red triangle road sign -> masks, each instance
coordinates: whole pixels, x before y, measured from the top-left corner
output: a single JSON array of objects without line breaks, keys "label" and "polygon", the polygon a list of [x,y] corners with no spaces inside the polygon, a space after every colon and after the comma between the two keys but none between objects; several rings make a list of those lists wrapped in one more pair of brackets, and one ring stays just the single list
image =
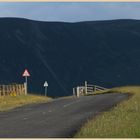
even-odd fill
[{"label": "red triangle road sign", "polygon": [[24,72],[22,75],[23,77],[30,76],[30,74],[26,68]]}]

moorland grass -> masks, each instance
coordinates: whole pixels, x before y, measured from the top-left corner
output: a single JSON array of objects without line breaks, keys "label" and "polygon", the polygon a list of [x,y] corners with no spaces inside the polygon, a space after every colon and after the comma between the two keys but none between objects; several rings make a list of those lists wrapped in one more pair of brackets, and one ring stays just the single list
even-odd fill
[{"label": "moorland grass", "polygon": [[80,138],[140,138],[140,86],[127,86],[125,87],[120,87],[111,89],[101,92],[96,92],[95,94],[115,93],[129,93],[134,95],[128,100],[123,101],[115,107],[110,110],[105,112],[93,119],[88,121],[75,136],[75,137]]},{"label": "moorland grass", "polygon": [[0,99],[0,111],[5,111],[18,107],[29,104],[42,103],[47,102],[52,99],[48,97],[41,96],[29,94],[27,95],[11,96],[1,96]]}]

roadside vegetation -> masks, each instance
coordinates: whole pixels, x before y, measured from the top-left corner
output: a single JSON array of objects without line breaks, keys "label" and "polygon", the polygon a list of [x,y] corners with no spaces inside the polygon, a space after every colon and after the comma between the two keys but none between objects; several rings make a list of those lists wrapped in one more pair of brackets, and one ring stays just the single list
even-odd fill
[{"label": "roadside vegetation", "polygon": [[0,96],[0,111],[5,111],[18,107],[29,104],[43,103],[47,102],[51,100],[51,98],[43,96],[34,95],[28,94],[28,95],[12,96]]},{"label": "roadside vegetation", "polygon": [[96,92],[95,94],[115,93],[129,93],[133,95],[129,100],[126,100],[122,102],[115,107],[113,108],[109,111],[107,111],[97,117],[93,119],[88,121],[75,136],[75,137],[84,138],[140,138],[140,94],[140,86],[125,86],[127,87],[122,87],[114,88],[101,92]]}]

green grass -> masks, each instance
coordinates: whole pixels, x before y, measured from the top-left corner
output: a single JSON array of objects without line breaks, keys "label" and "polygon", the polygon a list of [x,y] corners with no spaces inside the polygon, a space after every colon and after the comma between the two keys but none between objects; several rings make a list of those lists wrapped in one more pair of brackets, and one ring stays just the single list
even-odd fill
[{"label": "green grass", "polygon": [[117,106],[109,111],[107,111],[105,112],[93,119],[88,121],[75,136],[75,137],[86,138],[140,138],[140,87],[138,86],[125,86],[127,87],[112,88],[114,89],[107,90],[103,92],[96,92],[96,94],[115,93],[130,93],[134,95],[128,100],[126,100],[117,105]]},{"label": "green grass", "polygon": [[18,107],[29,104],[33,104],[40,103],[49,102],[47,101],[51,100],[51,98],[42,96],[28,94],[28,95],[12,96],[1,96],[0,99],[0,111],[5,111]]}]

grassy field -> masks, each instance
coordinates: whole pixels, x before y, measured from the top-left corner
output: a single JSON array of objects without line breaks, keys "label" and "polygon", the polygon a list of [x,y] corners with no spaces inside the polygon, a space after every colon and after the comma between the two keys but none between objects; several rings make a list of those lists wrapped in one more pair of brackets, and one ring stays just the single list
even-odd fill
[{"label": "grassy field", "polygon": [[[75,137],[84,138],[140,138],[140,87],[138,86],[125,86],[127,87],[114,88],[101,93],[129,93],[134,95],[128,100],[126,100],[119,104],[114,108],[109,111],[104,112],[104,113],[92,120],[89,120],[81,129],[75,136]],[[98,92],[95,94],[99,94],[102,92]]]},{"label": "grassy field", "polygon": [[51,98],[42,96],[28,94],[28,95],[12,96],[4,96],[0,97],[0,111],[5,111],[18,107],[29,104],[42,103],[46,102],[50,100],[51,100]]}]

